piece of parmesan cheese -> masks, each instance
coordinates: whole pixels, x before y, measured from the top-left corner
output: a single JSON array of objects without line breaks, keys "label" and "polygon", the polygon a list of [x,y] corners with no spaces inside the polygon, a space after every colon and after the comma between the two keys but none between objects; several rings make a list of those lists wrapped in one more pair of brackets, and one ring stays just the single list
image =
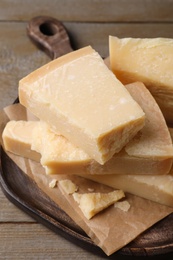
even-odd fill
[{"label": "piece of parmesan cheese", "polygon": [[83,194],[75,193],[73,195],[74,200],[78,203],[80,208],[84,215],[87,219],[90,219],[95,215],[108,207],[125,196],[124,192],[121,190],[117,190],[107,193],[99,193],[101,192],[93,193],[87,193]]},{"label": "piece of parmesan cheese", "polygon": [[173,123],[173,79],[172,75],[173,71],[172,67],[173,65],[173,40],[168,38],[123,38],[121,39],[110,35],[109,43],[110,59],[110,65],[111,69],[122,83],[125,84],[131,83],[136,81],[140,81],[144,83],[150,91],[159,105],[166,119],[169,123]]},{"label": "piece of parmesan cheese", "polygon": [[150,174],[160,175],[169,173],[172,165],[173,151],[172,141],[164,118],[157,104],[152,96],[142,83],[137,82],[126,86],[127,89],[132,96],[141,107],[145,113],[146,116],[145,125],[141,131],[118,153],[113,156],[109,161],[102,165],[91,159],[85,151],[76,146],[63,136],[54,132],[54,131],[49,125],[42,121],[32,122],[14,121],[6,125],[3,137],[5,149],[22,156],[28,156],[32,159],[38,158],[36,156],[37,152],[41,155],[41,161],[40,162],[45,169],[47,174],[131,174]]},{"label": "piece of parmesan cheese", "polygon": [[126,199],[125,201],[121,201],[115,202],[114,207],[119,209],[125,212],[127,212],[130,208],[130,204]]},{"label": "piece of parmesan cheese", "polygon": [[57,180],[56,179],[52,179],[49,184],[50,189],[51,188],[55,188],[57,185]]},{"label": "piece of parmesan cheese", "polygon": [[60,181],[59,180],[59,184],[61,188],[66,192],[64,193],[71,194],[72,194],[78,190],[78,189],[77,185],[70,180],[69,179],[65,179]]},{"label": "piece of parmesan cheese", "polygon": [[145,125],[145,115],[142,109],[129,93],[124,86],[105,65],[103,60],[97,52],[89,46],[70,53],[52,61],[28,75],[19,82],[19,95],[20,103],[26,107],[41,120],[47,122],[56,132],[60,133],[77,146],[84,150],[91,158],[102,164],[109,160],[114,154],[119,152],[136,134]]}]

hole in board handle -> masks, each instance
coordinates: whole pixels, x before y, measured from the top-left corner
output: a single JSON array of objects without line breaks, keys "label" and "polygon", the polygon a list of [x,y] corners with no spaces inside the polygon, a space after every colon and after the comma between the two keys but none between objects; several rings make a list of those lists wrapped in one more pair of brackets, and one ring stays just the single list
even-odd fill
[{"label": "hole in board handle", "polygon": [[52,36],[56,34],[58,31],[57,26],[54,24],[50,22],[46,22],[42,24],[41,24],[39,28],[40,28],[41,33],[48,36]]}]

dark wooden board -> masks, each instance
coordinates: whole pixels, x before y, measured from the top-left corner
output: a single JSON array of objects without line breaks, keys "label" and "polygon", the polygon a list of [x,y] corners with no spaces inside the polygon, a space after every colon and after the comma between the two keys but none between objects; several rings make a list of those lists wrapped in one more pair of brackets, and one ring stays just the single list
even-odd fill
[{"label": "dark wooden board", "polygon": [[[8,156],[1,146],[0,163],[0,183],[3,191],[9,200],[39,222],[43,224],[52,230],[84,248],[92,252],[101,256],[105,256],[101,249],[95,245],[89,237],[85,233],[65,212],[60,209],[58,205],[47,196],[43,191],[38,188],[37,184],[24,173],[19,168]],[[173,213],[156,224],[138,237],[128,245],[117,252],[121,255],[138,256],[153,256],[173,252]],[[111,257],[112,259],[115,255],[114,253]]]},{"label": "dark wooden board", "polygon": [[[61,210],[57,204],[53,201],[42,191],[38,188],[37,184],[24,173],[19,168],[8,156],[1,147],[0,162],[0,182],[2,189],[9,200],[13,202],[17,206],[23,210],[38,221],[57,233],[86,249],[94,253],[104,257],[105,255],[99,247],[95,245],[89,237],[85,233],[65,212]],[[131,256],[159,256],[170,252],[172,257],[173,250],[173,213],[156,224],[141,235],[132,242],[108,258],[115,259],[115,254],[120,256],[124,255]],[[46,51],[51,58],[57,57],[69,51],[73,51],[70,45],[69,39],[64,30],[61,23],[52,18],[40,17],[32,20],[28,25],[28,34],[35,43],[45,51]],[[42,28],[44,32],[40,32],[40,25],[45,24]]]}]

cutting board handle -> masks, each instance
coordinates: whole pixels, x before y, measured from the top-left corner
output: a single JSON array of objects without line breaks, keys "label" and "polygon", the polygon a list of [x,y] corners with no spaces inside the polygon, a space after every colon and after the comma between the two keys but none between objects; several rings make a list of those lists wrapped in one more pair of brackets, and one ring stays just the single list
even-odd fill
[{"label": "cutting board handle", "polygon": [[73,50],[71,46],[69,37],[65,28],[61,22],[54,18],[46,16],[37,16],[39,17],[35,17],[29,21],[27,28],[27,33],[30,38],[38,47],[44,51],[53,59],[57,58],[69,52],[73,51]]}]

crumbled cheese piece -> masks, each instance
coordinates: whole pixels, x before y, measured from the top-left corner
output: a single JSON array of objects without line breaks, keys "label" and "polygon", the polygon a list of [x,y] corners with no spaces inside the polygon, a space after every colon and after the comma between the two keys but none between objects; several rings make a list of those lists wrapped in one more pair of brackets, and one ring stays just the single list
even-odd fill
[{"label": "crumbled cheese piece", "polygon": [[90,192],[94,192],[94,189],[92,188],[88,188],[89,193]]},{"label": "crumbled cheese piece", "polygon": [[82,196],[83,195],[75,192],[73,195],[74,200],[79,204],[80,202],[80,200]]},{"label": "crumbled cheese piece", "polygon": [[63,190],[68,194],[72,194],[78,190],[78,189],[77,185],[72,182],[72,181],[68,179],[64,179],[64,180],[59,181],[59,183]]},{"label": "crumbled cheese piece", "polygon": [[56,179],[52,179],[49,184],[50,189],[51,188],[55,188],[57,185],[57,180]]},{"label": "crumbled cheese piece", "polygon": [[107,193],[99,193],[101,192],[95,193],[87,193],[83,194],[75,193],[73,195],[74,200],[78,203],[80,208],[84,215],[87,219],[91,219],[92,217],[104,209],[105,209],[117,201],[124,197],[125,197],[124,192],[121,190],[117,190]]},{"label": "crumbled cheese piece", "polygon": [[126,212],[130,209],[130,203],[129,202],[125,200],[126,201],[116,202],[115,201],[114,207]]}]

